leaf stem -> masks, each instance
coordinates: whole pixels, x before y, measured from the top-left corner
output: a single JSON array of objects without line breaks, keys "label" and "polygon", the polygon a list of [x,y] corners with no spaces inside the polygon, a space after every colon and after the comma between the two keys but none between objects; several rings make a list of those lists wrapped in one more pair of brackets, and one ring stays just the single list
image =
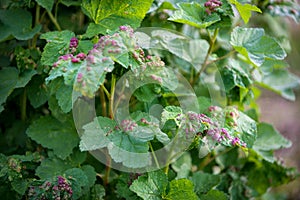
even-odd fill
[{"label": "leaf stem", "polygon": [[203,71],[205,70],[209,63],[207,62],[209,57],[211,54],[214,48],[214,43],[215,45],[216,40],[219,30],[218,28],[214,30],[214,32],[213,36],[210,40],[210,46],[203,63],[200,70],[199,71],[196,75],[194,79],[191,84],[194,85],[199,79]]},{"label": "leaf stem", "polygon": [[[39,20],[40,16],[40,7],[37,3],[35,13],[35,26],[37,26],[40,22],[40,18]],[[31,41],[31,46],[32,48],[36,48],[37,38],[38,38],[38,34],[35,34]]]},{"label": "leaf stem", "polygon": [[220,60],[224,59],[228,57],[236,52],[237,51],[233,50],[223,56],[219,57],[216,59],[206,63],[208,64],[206,65],[209,65]]},{"label": "leaf stem", "polygon": [[213,156],[211,156],[213,154],[209,153],[211,154],[207,154],[210,156],[206,156],[207,157],[203,160],[204,161],[200,163],[199,168],[201,170],[215,159],[219,156],[224,154],[232,150],[234,148],[232,147],[230,148],[228,148],[218,154],[217,154]]},{"label": "leaf stem", "polygon": [[109,97],[110,99],[110,95],[111,96],[109,92],[104,85],[105,84],[101,85],[101,88],[105,93],[108,99]]},{"label": "leaf stem", "polygon": [[111,166],[111,158],[112,157],[108,156],[108,152],[107,151],[106,161],[106,165],[105,174],[103,178],[104,182],[104,185],[107,186],[109,182],[109,178],[111,169],[110,164]]},{"label": "leaf stem", "polygon": [[58,31],[61,31],[62,30],[56,19],[51,12],[47,11],[48,14],[52,22],[55,26]]},{"label": "leaf stem", "polygon": [[157,158],[153,148],[151,142],[148,142],[148,144],[149,146],[153,157],[157,167],[158,168],[160,169],[160,166]]},{"label": "leaf stem", "polygon": [[26,92],[26,88],[24,88],[24,91],[22,95],[20,100],[21,102],[20,101],[21,111],[21,119],[24,123],[26,120],[26,113],[27,99]]},{"label": "leaf stem", "polygon": [[175,146],[175,145],[174,143],[177,142],[178,138],[178,133],[179,127],[176,131],[176,134],[173,140],[173,144],[171,147],[169,152],[170,152],[169,156],[168,157],[165,170],[165,174],[168,174],[169,168],[170,163],[171,161],[174,157],[174,155],[171,155],[173,150]]},{"label": "leaf stem", "polygon": [[114,103],[114,95],[115,91],[116,77],[113,73],[112,75],[111,84],[111,88],[109,102],[109,117],[112,119],[114,119],[114,111],[113,113],[114,109],[113,111]]},{"label": "leaf stem", "polygon": [[103,88],[101,87],[99,88],[100,96],[100,100],[102,111],[102,116],[106,117],[107,115],[107,106],[105,97]]}]

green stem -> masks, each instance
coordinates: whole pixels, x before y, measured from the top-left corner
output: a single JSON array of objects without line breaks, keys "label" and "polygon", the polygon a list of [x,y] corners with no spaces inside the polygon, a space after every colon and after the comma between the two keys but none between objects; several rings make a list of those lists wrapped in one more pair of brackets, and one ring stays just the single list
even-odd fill
[{"label": "green stem", "polygon": [[[106,91],[106,93],[109,98],[109,117],[112,119],[114,119],[113,109],[114,105],[113,106],[114,101],[114,97],[116,81],[116,77],[113,73],[112,75],[111,82],[111,86],[110,95],[109,93],[104,86],[100,88],[102,88],[105,93]],[[111,169],[110,164],[111,166],[111,158],[108,154],[108,152],[106,152],[107,157],[105,174],[104,179],[104,184],[107,185],[109,181],[109,178]]]},{"label": "green stem", "polygon": [[26,88],[25,88],[23,93],[21,97],[21,103],[20,101],[21,109],[21,119],[24,123],[26,120],[26,113],[27,99],[26,92]]},{"label": "green stem", "polygon": [[113,111],[114,103],[114,95],[115,91],[116,77],[113,73],[112,75],[111,84],[111,88],[109,102],[109,115],[111,119],[114,119],[114,111],[113,113],[114,109]]},{"label": "green stem", "polygon": [[[40,7],[37,3],[36,7],[35,18],[35,26],[37,26],[40,22]],[[32,48],[36,48],[37,38],[38,40],[38,34],[35,34],[32,40]]]},{"label": "green stem", "polygon": [[48,14],[52,22],[55,26],[58,31],[61,31],[62,30],[56,19],[51,12],[47,11]]},{"label": "green stem", "polygon": [[209,65],[218,61],[226,58],[230,56],[236,52],[237,51],[233,50],[231,51],[225,55],[218,58],[209,62],[207,62],[207,65]]},{"label": "green stem", "polygon": [[[176,132],[176,134],[173,140],[173,145],[171,147],[169,153],[170,151],[170,155],[168,157],[165,170],[165,174],[168,174],[169,168],[170,163],[171,161],[174,157],[175,156],[171,155],[173,150],[175,146],[174,143],[177,142],[178,138],[178,133],[179,127]],[[177,155],[176,153],[175,155]]]},{"label": "green stem", "polygon": [[151,152],[155,162],[158,169],[160,169],[160,166],[155,153],[153,148],[151,142],[148,142],[148,144],[150,148]]},{"label": "green stem", "polygon": [[107,158],[106,163],[106,167],[105,174],[103,178],[104,182],[104,185],[107,186],[109,182],[109,178],[111,170],[111,166],[110,168],[111,162],[111,158],[112,157],[108,156],[108,152],[106,152],[107,156],[106,156]]},{"label": "green stem", "polygon": [[210,40],[210,46],[203,63],[200,70],[199,71],[196,75],[194,79],[191,84],[194,85],[199,79],[202,73],[206,68],[208,65],[208,59],[212,52],[213,51],[216,40],[219,30],[218,28],[214,30],[214,34],[212,38]]},{"label": "green stem", "polygon": [[203,170],[204,167],[208,165],[211,161],[210,156],[211,158],[211,153],[207,154],[206,156],[200,164],[199,166],[199,170]]},{"label": "green stem", "polygon": [[111,96],[109,92],[104,85],[105,84],[101,85],[101,88],[105,93],[108,99],[109,97],[110,99],[110,95]]},{"label": "green stem", "polygon": [[211,153],[207,155],[210,155],[208,156],[203,160],[204,161],[200,163],[199,168],[201,170],[215,159],[219,156],[227,153],[233,149],[233,147],[229,148],[227,148],[227,149],[223,151],[218,154],[215,155],[211,157]]},{"label": "green stem", "polygon": [[102,111],[102,116],[106,117],[107,115],[107,106],[105,97],[103,88],[101,87],[99,88],[100,96],[100,100]]}]

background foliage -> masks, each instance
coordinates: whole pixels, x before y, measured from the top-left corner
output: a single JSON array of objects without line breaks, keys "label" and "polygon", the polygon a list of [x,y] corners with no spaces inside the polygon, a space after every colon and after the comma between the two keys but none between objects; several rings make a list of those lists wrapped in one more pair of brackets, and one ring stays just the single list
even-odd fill
[{"label": "background foliage", "polygon": [[[299,78],[290,72],[286,57],[291,50],[288,39],[288,30],[274,31],[274,26],[282,26],[278,16],[299,21],[299,7],[295,1],[251,0],[194,1],[132,0],[124,1],[92,0],[88,1],[74,0],[33,0],[19,1],[6,0],[0,2],[0,64],[0,117],[1,125],[0,166],[0,194],[5,199],[122,199],[229,199],[270,198],[264,195],[269,189],[292,181],[298,176],[295,169],[286,167],[274,155],[274,151],[291,146],[291,142],[283,137],[272,125],[260,122],[257,100],[263,87],[289,100],[295,100],[293,89],[299,86]],[[192,142],[186,152],[175,162],[159,170],[146,173],[127,173],[109,168],[92,157],[87,151],[105,147],[112,160],[132,168],[143,167],[149,162],[148,157],[133,158],[125,151],[121,153],[109,147],[110,141],[128,152],[141,153],[150,153],[175,138],[184,141],[187,135]],[[136,90],[131,100],[131,119],[124,119],[120,125],[115,124],[113,98],[116,81],[128,70],[146,80],[152,80],[153,84],[147,85]],[[162,51],[152,51],[138,47],[132,33],[139,27],[158,27],[180,32],[188,36],[188,46],[169,46],[175,42],[161,35],[155,38]],[[80,96],[91,97],[96,96],[98,117],[83,126],[84,135],[80,138],[77,133],[72,114],[72,94],[73,88]],[[199,112],[186,112],[177,107],[178,102],[169,88],[176,85],[175,74],[168,73],[167,69],[183,74],[196,92],[199,104]],[[209,87],[218,91],[216,70],[223,81],[226,97],[212,102],[209,95]],[[149,116],[150,108],[156,104],[164,105],[160,116]],[[98,131],[98,122],[105,125],[103,133]],[[167,124],[159,129],[161,122]],[[175,44],[182,44],[177,39]]]}]

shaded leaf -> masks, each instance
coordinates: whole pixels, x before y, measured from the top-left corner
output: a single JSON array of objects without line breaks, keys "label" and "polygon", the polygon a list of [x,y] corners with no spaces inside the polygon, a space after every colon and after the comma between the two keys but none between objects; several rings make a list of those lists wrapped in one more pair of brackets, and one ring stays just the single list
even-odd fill
[{"label": "shaded leaf", "polygon": [[18,81],[15,87],[18,88],[25,87],[34,75],[38,73],[37,72],[36,70],[25,70],[19,74]]},{"label": "shaded leaf", "polygon": [[182,156],[177,159],[173,164],[172,162],[172,168],[177,174],[176,179],[187,178],[188,178],[190,172],[192,167],[192,160],[191,155],[187,152],[185,152]]},{"label": "shaded leaf", "polygon": [[229,198],[224,192],[217,190],[211,190],[206,194],[201,196],[200,199],[203,200],[228,200]]},{"label": "shaded leaf", "polygon": [[73,148],[78,144],[78,137],[77,132],[72,122],[68,122],[62,123],[54,118],[50,116],[46,116],[34,121],[29,127],[26,132],[29,137],[34,140],[38,143],[47,148],[53,149],[55,155],[63,159],[72,153]]},{"label": "shaded leaf", "polygon": [[48,179],[61,174],[68,169],[73,167],[71,163],[65,162],[65,161],[55,157],[51,158],[45,159],[41,162],[40,166],[37,167],[36,172],[35,174],[42,179]]},{"label": "shaded leaf", "polygon": [[123,173],[118,179],[118,181],[116,185],[116,192],[118,196],[118,197],[133,200],[137,200],[142,199],[136,195],[136,193],[129,189],[130,185],[131,187],[132,181],[130,178],[130,174],[126,173],[127,174]]},{"label": "shaded leaf", "polygon": [[2,106],[6,101],[7,98],[11,93],[17,84],[18,77],[18,73],[17,69],[13,68],[2,68],[4,69],[0,70],[0,95],[0,112],[4,109]]},{"label": "shaded leaf", "polygon": [[21,40],[27,40],[31,38],[40,31],[41,27],[41,25],[35,26],[32,30],[32,18],[31,13],[25,10],[19,8],[17,9],[13,9],[3,10],[5,9],[0,10],[0,30],[1,28],[0,37],[0,41],[4,40],[11,35],[13,35],[16,39]]},{"label": "shaded leaf", "polygon": [[73,193],[72,195],[72,199],[79,199],[87,190],[88,184],[89,186],[89,182],[88,178],[84,172],[84,171],[78,168],[72,168],[65,171],[65,175],[71,183]]},{"label": "shaded leaf", "polygon": [[90,165],[83,165],[85,166],[81,166],[83,167],[81,168],[83,172],[84,172],[88,179],[88,186],[91,187],[95,184],[96,178],[96,172],[94,168],[95,167],[93,167]]},{"label": "shaded leaf", "polygon": [[35,108],[37,108],[45,103],[46,103],[49,98],[49,92],[47,87],[44,82],[44,79],[40,76],[34,76],[27,86],[27,96],[29,100],[31,105]]},{"label": "shaded leaf", "polygon": [[35,0],[40,6],[44,8],[49,12],[51,12],[54,2],[54,0]]},{"label": "shaded leaf", "polygon": [[221,181],[220,176],[207,173],[203,172],[197,172],[193,174],[192,179],[192,180],[194,184],[195,192],[199,195],[205,193],[206,193],[209,191]]},{"label": "shaded leaf", "polygon": [[103,198],[105,195],[105,190],[103,186],[99,184],[95,184],[91,189],[90,195],[90,199],[97,200],[102,200],[105,198]]},{"label": "shaded leaf", "polygon": [[28,181],[25,179],[13,179],[11,183],[11,185],[14,191],[15,190],[18,194],[23,195],[24,195],[28,187]]}]

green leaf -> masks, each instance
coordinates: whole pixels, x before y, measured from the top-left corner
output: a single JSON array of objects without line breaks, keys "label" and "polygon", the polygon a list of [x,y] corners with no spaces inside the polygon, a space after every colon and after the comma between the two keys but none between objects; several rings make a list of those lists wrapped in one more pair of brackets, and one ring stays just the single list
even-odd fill
[{"label": "green leaf", "polygon": [[49,12],[51,12],[54,2],[54,0],[35,0],[40,6],[44,8]]},{"label": "green leaf", "polygon": [[187,152],[185,152],[182,156],[177,159],[173,164],[172,162],[172,168],[177,174],[176,179],[187,178],[188,178],[190,172],[192,167],[192,160],[191,155]]},{"label": "green leaf", "polygon": [[43,39],[47,40],[47,43],[42,54],[42,56],[41,61],[43,65],[47,65],[51,66],[58,60],[59,56],[61,56],[67,53],[69,49],[70,39],[75,36],[73,32],[66,30],[62,31],[58,31],[48,32],[41,35],[40,38]]},{"label": "green leaf", "polygon": [[245,100],[249,91],[250,86],[253,82],[249,76],[241,67],[237,66],[234,65],[236,64],[232,64],[232,65],[224,67],[220,70],[221,77],[224,85],[227,96],[233,101],[242,102]]},{"label": "green leaf", "polygon": [[27,96],[29,100],[31,105],[35,108],[37,108],[45,103],[46,103],[49,98],[49,92],[47,87],[44,82],[44,79],[40,76],[34,76],[27,86]]},{"label": "green leaf", "polygon": [[25,70],[19,74],[18,81],[15,87],[18,88],[20,88],[25,87],[32,78],[33,76],[37,74],[37,71],[35,70],[27,69],[29,70]]},{"label": "green leaf", "polygon": [[137,168],[144,167],[150,164],[151,162],[151,157],[149,153],[148,152],[149,147],[147,142],[143,142],[136,138],[132,136],[126,134],[120,131],[116,131],[108,135],[110,142],[108,146],[109,153],[113,160],[118,163],[118,162],[122,162],[124,166],[132,168]]},{"label": "green leaf", "polygon": [[60,2],[68,7],[71,6],[80,6],[81,4],[81,0],[61,0]]},{"label": "green leaf", "polygon": [[77,52],[81,52],[87,54],[89,50],[91,50],[93,48],[93,44],[92,41],[88,40],[79,40],[79,42],[77,48]]},{"label": "green leaf", "polygon": [[216,159],[216,161],[222,169],[227,168],[233,165],[235,165],[238,161],[239,151],[238,153],[238,148],[234,148],[226,152],[226,154],[219,155]]},{"label": "green leaf", "polygon": [[194,186],[192,182],[190,180],[186,179],[180,179],[178,180],[172,180],[170,183],[170,188],[169,192],[165,197],[165,199],[172,200],[185,199],[194,200],[198,200],[198,198],[194,191]]},{"label": "green leaf", "polygon": [[145,102],[151,103],[152,101],[158,97],[158,95],[155,89],[156,89],[157,86],[156,86],[152,84],[148,84],[146,85],[145,85],[135,90],[133,95],[140,101]]},{"label": "green leaf", "polygon": [[93,167],[90,165],[83,165],[85,166],[81,166],[83,167],[81,168],[83,172],[84,172],[88,179],[88,187],[92,187],[95,183],[96,179],[96,172],[94,168],[95,167]]},{"label": "green leaf", "polygon": [[181,115],[182,113],[182,109],[180,107],[174,106],[169,106],[165,107],[162,113],[161,122],[163,124],[167,123],[165,122],[169,120],[174,120],[176,123],[178,127],[179,125],[181,120],[177,120],[178,115]]},{"label": "green leaf", "polygon": [[212,104],[211,99],[203,96],[200,96],[196,99],[198,100],[199,108],[199,112],[202,113],[206,112],[211,105]]},{"label": "green leaf", "polygon": [[72,168],[73,167],[70,163],[55,157],[51,158],[49,158],[42,160],[41,165],[37,167],[36,172],[35,174],[42,179],[48,179],[61,174],[68,169]]},{"label": "green leaf", "polygon": [[248,200],[249,198],[244,195],[246,191],[245,192],[244,183],[240,180],[234,180],[234,182],[233,180],[229,189],[229,193],[232,200],[235,199],[244,200]]},{"label": "green leaf", "polygon": [[286,53],[282,47],[278,43],[274,38],[264,35],[264,30],[260,28],[246,28],[236,27],[231,34],[231,40],[230,42],[237,51],[241,54],[247,58],[254,64],[257,66],[261,66],[266,58],[277,60],[281,60],[286,57]]},{"label": "green leaf", "polygon": [[107,33],[109,29],[109,27],[107,27],[101,24],[90,23],[87,28],[86,33],[85,32],[84,37],[89,38],[91,38],[100,33],[103,34],[107,34]]},{"label": "green leaf", "polygon": [[75,149],[75,151],[67,159],[63,160],[57,157],[52,153],[54,152],[48,152],[49,156],[49,158],[43,160],[36,170],[36,175],[40,177],[42,179],[48,179],[58,175],[62,175],[66,170],[72,168],[72,167],[76,167],[82,164],[86,159],[86,152],[81,152],[77,149]]},{"label": "green leaf", "polygon": [[257,127],[257,138],[253,147],[253,149],[270,150],[277,150],[281,148],[287,148],[291,146],[292,145],[291,141],[288,140],[281,135],[272,125],[265,123],[259,123]]},{"label": "green leaf", "polygon": [[83,127],[84,131],[84,133],[81,137],[80,146],[81,151],[88,151],[95,150],[106,147],[109,143],[110,142],[108,138],[107,139],[106,134],[112,132],[114,129],[116,125],[115,121],[111,120],[111,119],[99,116],[100,117],[95,118],[93,122],[87,124]]},{"label": "green leaf", "polygon": [[199,195],[205,193],[206,193],[212,189],[212,188],[218,184],[219,184],[220,180],[221,180],[219,175],[215,175],[199,171],[199,172],[194,173],[192,177],[192,180],[194,184],[195,192]]},{"label": "green leaf", "polygon": [[[0,72],[0,109],[0,113],[3,109],[2,104],[5,103],[7,98],[11,93],[14,89],[17,84],[18,77],[18,73],[17,69],[13,68],[3,68]],[[2,106],[2,110],[1,108]]]},{"label": "green leaf", "polygon": [[184,38],[183,39],[181,35],[174,35],[174,33],[167,31],[158,31],[157,34],[153,34],[151,39],[156,45],[160,44],[164,49],[192,64],[194,68],[198,71],[200,70],[201,66],[205,60],[205,57],[209,49],[209,45],[207,41],[206,40],[198,39],[194,39]]},{"label": "green leaf", "polygon": [[61,122],[63,122],[67,121],[70,117],[70,115],[66,114],[63,112],[58,104],[58,102],[55,96],[51,96],[48,101],[48,105],[51,112],[51,115],[55,118]]},{"label": "green leaf", "polygon": [[223,192],[218,190],[211,190],[206,194],[201,196],[200,199],[203,200],[227,200],[229,199],[227,195]]},{"label": "green leaf", "polygon": [[277,150],[283,148],[287,148],[291,146],[292,145],[291,141],[288,140],[281,135],[272,125],[264,123],[260,123],[257,127],[257,138],[252,148],[259,154],[264,158],[270,162],[274,162],[274,157],[269,157],[271,156],[265,153],[268,151],[272,151]]},{"label": "green leaf", "polygon": [[[268,162],[264,160],[263,161],[255,164],[250,165],[246,170],[247,170],[247,188],[250,188],[250,195],[254,197],[256,196],[260,196],[266,192],[270,187],[275,187],[279,185],[284,184],[294,179],[295,173],[294,169],[284,167],[275,162],[273,163]],[[261,178],[256,178],[259,177]]]},{"label": "green leaf", "polygon": [[32,30],[32,18],[31,13],[25,10],[19,8],[17,9],[11,9],[3,10],[5,9],[0,10],[0,27],[1,31],[0,36],[0,41],[2,41],[6,39],[11,35],[13,35],[16,39],[21,40],[26,40],[30,39],[41,30],[41,25],[35,26]]},{"label": "green leaf", "polygon": [[56,97],[58,101],[58,103],[60,107],[64,113],[68,113],[72,108],[72,98],[73,90],[72,86],[68,86],[64,84],[62,84],[60,88],[57,90]]},{"label": "green leaf", "polygon": [[132,180],[129,173],[122,173],[119,177],[116,186],[116,191],[117,195],[119,198],[123,198],[133,200],[139,200],[142,199],[135,194],[137,193],[135,193],[131,190],[129,188],[134,180]]},{"label": "green leaf", "polygon": [[231,3],[236,6],[237,9],[240,15],[245,23],[246,24],[247,24],[251,16],[251,11],[253,11],[257,12],[262,13],[262,12],[259,8],[254,5],[248,4],[242,4],[240,3],[236,0],[230,0],[230,4]]},{"label": "green leaf", "polygon": [[34,121],[29,127],[26,132],[29,137],[34,140],[38,143],[47,148],[53,149],[55,155],[63,159],[72,153],[73,148],[78,144],[78,137],[77,132],[72,122],[68,122],[62,123],[50,116],[46,116]]},{"label": "green leaf", "polygon": [[103,186],[99,184],[95,184],[91,189],[90,199],[97,200],[102,200],[105,198],[103,198],[105,195],[105,190]]},{"label": "green leaf", "polygon": [[71,183],[73,192],[72,197],[72,199],[79,199],[86,191],[88,184],[89,186],[89,182],[88,178],[84,172],[84,171],[78,168],[74,168],[70,169],[69,168],[66,172],[65,170],[65,175]]},{"label": "green leaf", "polygon": [[257,129],[256,122],[248,116],[240,111],[239,112],[239,116],[237,120],[238,128],[238,136],[241,140],[247,144],[247,148],[251,148],[253,145],[256,139],[257,135]]},{"label": "green leaf", "polygon": [[166,175],[166,174],[161,171],[152,171],[154,172],[150,172],[146,175],[141,176],[136,180],[133,182],[129,189],[134,192],[143,199],[146,200],[161,200],[163,195],[164,195],[166,188],[168,184],[168,179]]},{"label": "green leaf", "polygon": [[270,73],[265,74],[259,82],[260,85],[275,92],[285,98],[294,101],[295,99],[295,95],[292,89],[300,85],[300,78],[293,74],[292,74],[285,69],[272,69],[274,70]]},{"label": "green leaf", "polygon": [[190,25],[199,28],[205,28],[221,20],[219,16],[215,13],[211,14],[212,15],[207,15],[205,11],[205,8],[199,4],[194,2],[190,3],[180,3],[178,4],[179,10],[176,10],[173,14],[168,20],[170,20],[176,22]]},{"label": "green leaf", "polygon": [[24,195],[28,187],[28,181],[25,179],[13,179],[11,183],[11,185],[14,191],[15,190],[18,194],[23,195]]},{"label": "green leaf", "polygon": [[[164,144],[168,143],[171,140],[167,137],[169,136],[160,130],[159,125],[159,120],[151,115],[147,113],[141,112],[135,112],[131,114],[132,119],[139,125],[134,129],[135,130],[129,132],[128,134],[133,137],[142,142],[147,142],[154,139],[155,136],[158,141],[159,141]],[[146,124],[141,122],[142,118],[148,122]]]},{"label": "green leaf", "polygon": [[[96,23],[94,24],[98,24],[101,26],[95,25],[90,25],[94,28],[88,28],[88,35],[91,36],[91,32],[94,34],[97,32],[102,34],[106,34],[108,30],[116,30],[119,26],[127,24],[134,28],[139,27],[142,20],[152,4],[153,0],[132,0],[128,1],[108,0],[92,0],[91,2],[83,1],[82,4],[83,11]],[[96,31],[89,31],[92,29]],[[93,27],[97,27],[96,29]]]}]

